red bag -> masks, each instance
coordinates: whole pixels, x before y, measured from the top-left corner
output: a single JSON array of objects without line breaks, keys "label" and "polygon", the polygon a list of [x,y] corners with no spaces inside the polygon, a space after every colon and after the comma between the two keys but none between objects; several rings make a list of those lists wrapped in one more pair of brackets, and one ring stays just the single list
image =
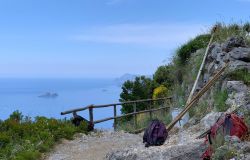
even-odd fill
[{"label": "red bag", "polygon": [[242,118],[233,113],[234,114],[226,114],[220,117],[217,121],[211,128],[209,133],[207,134],[205,142],[207,144],[209,141],[209,146],[208,148],[203,154],[201,158],[204,160],[210,160],[213,152],[213,143],[216,143],[216,140],[219,140],[218,135],[223,136],[223,138],[227,135],[232,136],[236,136],[241,139],[244,136],[248,133],[248,129]]}]

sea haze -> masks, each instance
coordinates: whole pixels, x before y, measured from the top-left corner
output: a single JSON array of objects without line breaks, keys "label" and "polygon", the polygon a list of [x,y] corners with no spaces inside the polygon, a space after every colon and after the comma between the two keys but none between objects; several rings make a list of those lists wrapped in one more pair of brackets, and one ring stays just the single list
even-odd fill
[{"label": "sea haze", "polygon": [[[4,119],[8,118],[11,113],[16,110],[20,111],[25,115],[33,117],[38,116],[43,116],[56,118],[61,119],[65,117],[70,118],[72,115],[61,116],[59,112],[71,109],[86,106],[90,104],[102,104],[118,102],[119,96],[121,89],[117,83],[112,79],[17,79],[13,78],[9,79],[3,77],[0,81],[0,119],[4,120]],[[95,120],[111,116],[113,115],[113,107],[110,108],[94,109],[94,118]],[[112,128],[113,121],[109,121],[95,125],[98,128]],[[38,96],[47,93],[45,92],[56,93],[59,95],[53,98],[42,98]],[[78,113],[88,119],[88,110]]]}]

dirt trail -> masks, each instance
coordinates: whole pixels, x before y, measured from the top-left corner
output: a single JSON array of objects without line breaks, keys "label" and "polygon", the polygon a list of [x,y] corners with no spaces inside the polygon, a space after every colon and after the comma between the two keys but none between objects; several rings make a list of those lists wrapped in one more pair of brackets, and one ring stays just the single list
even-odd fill
[{"label": "dirt trail", "polygon": [[54,150],[50,154],[46,156],[45,160],[101,160],[105,159],[106,154],[113,150],[124,148],[133,145],[140,143],[142,143],[142,137],[139,136],[141,135],[135,135],[122,132],[118,132],[104,131],[105,132],[100,132],[92,133],[89,135],[79,134],[75,139],[71,141],[65,140],[60,144],[56,146]]},{"label": "dirt trail", "polygon": [[[117,132],[107,131],[99,132],[94,132],[89,135],[80,134],[76,136],[74,140],[71,141],[65,140],[60,144],[56,146],[54,150],[46,156],[45,160],[93,160],[114,159],[118,158],[111,155],[121,151],[124,157],[123,151],[125,151],[125,157],[129,157],[131,153],[135,153],[141,155],[150,155],[156,152],[164,152],[168,149],[168,152],[174,152],[178,151],[178,148],[181,148],[181,152],[191,152],[186,149],[185,145],[189,145],[194,144],[195,148],[197,145],[197,141],[199,144],[204,140],[195,140],[195,137],[198,136],[197,127],[184,131],[182,131],[176,134],[171,134],[163,146],[155,147],[145,148],[142,142],[142,134],[138,134],[138,135],[126,133],[122,131]],[[132,159],[141,159],[138,155],[136,157],[132,157]]]}]

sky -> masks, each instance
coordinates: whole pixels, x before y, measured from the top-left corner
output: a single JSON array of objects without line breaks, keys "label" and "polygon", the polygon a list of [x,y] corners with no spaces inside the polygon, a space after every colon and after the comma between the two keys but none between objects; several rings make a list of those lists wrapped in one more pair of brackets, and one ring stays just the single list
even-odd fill
[{"label": "sky", "polygon": [[175,50],[182,44],[199,34],[207,32],[211,26],[217,22],[231,23],[235,22],[240,23],[250,20],[250,0],[0,0],[0,77],[31,78],[103,78],[118,77],[126,73],[137,74],[152,75],[158,66],[166,64],[170,62]]}]

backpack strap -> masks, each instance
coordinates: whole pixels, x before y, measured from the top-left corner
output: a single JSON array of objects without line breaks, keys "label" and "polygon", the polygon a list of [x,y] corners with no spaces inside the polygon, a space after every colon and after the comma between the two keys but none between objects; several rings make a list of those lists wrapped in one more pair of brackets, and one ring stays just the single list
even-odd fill
[{"label": "backpack strap", "polygon": [[212,145],[211,136],[211,129],[207,134],[208,140],[210,145]]},{"label": "backpack strap", "polygon": [[233,126],[231,116],[231,114],[227,114],[225,117],[224,125],[225,131],[225,135],[230,135],[231,130]]},{"label": "backpack strap", "polygon": [[149,145],[153,145],[155,140],[152,138],[154,137],[152,137],[155,130],[158,125],[159,121],[160,120],[154,119],[156,120],[152,120],[147,130],[147,136],[146,140]]},{"label": "backpack strap", "polygon": [[148,132],[148,139],[147,139],[149,143],[149,144],[153,144],[154,142],[153,137],[152,136],[155,129],[158,124],[156,120],[153,120]]}]

